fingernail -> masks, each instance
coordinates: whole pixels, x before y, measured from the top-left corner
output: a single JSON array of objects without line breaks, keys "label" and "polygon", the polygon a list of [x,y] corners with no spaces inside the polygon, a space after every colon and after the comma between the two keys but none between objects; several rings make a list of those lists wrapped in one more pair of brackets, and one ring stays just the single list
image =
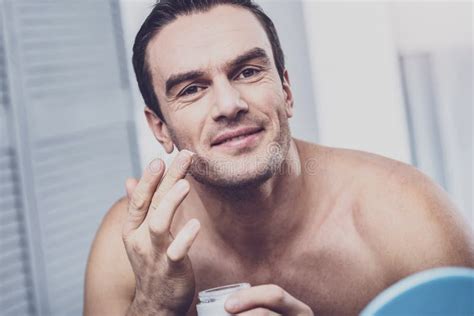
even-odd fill
[{"label": "fingernail", "polygon": [[157,158],[152,161],[151,162],[149,165],[149,170],[154,174],[156,174],[160,172],[162,167],[162,163],[160,159]]}]

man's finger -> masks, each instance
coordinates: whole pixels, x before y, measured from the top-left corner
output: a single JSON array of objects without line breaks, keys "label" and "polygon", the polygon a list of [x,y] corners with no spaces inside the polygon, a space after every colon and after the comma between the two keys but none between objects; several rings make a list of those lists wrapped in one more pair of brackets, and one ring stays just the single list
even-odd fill
[{"label": "man's finger", "polygon": [[240,290],[229,297],[225,303],[225,308],[229,313],[236,314],[258,308],[265,308],[280,314],[287,315],[313,315],[311,309],[306,305],[292,296],[280,287],[276,285],[271,284],[267,285],[262,285]]},{"label": "man's finger", "polygon": [[130,199],[131,199],[132,194],[136,187],[139,181],[134,178],[128,178],[125,185],[126,187],[127,198]]},{"label": "man's finger", "polygon": [[183,259],[187,254],[199,232],[200,228],[200,222],[196,219],[192,219],[186,223],[186,224],[178,234],[174,240],[170,245],[167,250],[167,255],[170,261],[177,262]]},{"label": "man's finger", "polygon": [[168,169],[168,170],[155,193],[154,194],[150,206],[150,212],[152,212],[157,208],[160,203],[161,198],[173,187],[178,180],[184,178],[191,164],[193,153],[187,150],[181,150],[176,157]]},{"label": "man's finger", "polygon": [[161,179],[164,172],[164,163],[159,159],[154,159],[145,169],[142,177],[138,183],[136,184],[131,181],[127,181],[126,185],[127,189],[127,195],[129,196],[128,211],[128,215],[123,227],[123,232],[124,238],[132,231],[138,228],[143,221],[147,213],[153,194],[155,191],[157,186]]},{"label": "man's finger", "polygon": [[170,239],[170,228],[173,217],[177,209],[188,193],[190,188],[188,181],[184,179],[180,179],[162,198],[157,208],[153,211],[150,209],[148,216],[148,225],[150,232],[150,236],[155,246],[159,248],[169,245]]}]

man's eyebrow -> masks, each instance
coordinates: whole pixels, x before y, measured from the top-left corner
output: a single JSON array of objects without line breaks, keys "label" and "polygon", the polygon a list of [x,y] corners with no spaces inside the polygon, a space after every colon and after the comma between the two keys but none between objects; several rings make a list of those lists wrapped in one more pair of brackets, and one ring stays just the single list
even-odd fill
[{"label": "man's eyebrow", "polygon": [[[238,56],[225,64],[225,69],[231,69],[231,71],[241,65],[251,60],[259,58],[263,60],[265,64],[269,64],[270,61],[265,51],[262,48],[256,47]],[[183,82],[190,81],[194,80],[205,75],[205,71],[199,70],[191,71],[172,75],[166,80],[165,87],[165,92],[168,97],[172,89],[176,86]]]},{"label": "man's eyebrow", "polygon": [[191,81],[203,76],[205,72],[201,71],[190,71],[184,73],[171,75],[167,80],[165,86],[166,95],[168,96],[170,95],[170,91],[177,85],[183,82],[187,81]]},{"label": "man's eyebrow", "polygon": [[266,53],[262,48],[256,47],[238,56],[226,64],[226,68],[234,68],[251,60],[256,59],[262,59],[266,65],[270,63],[270,61]]}]

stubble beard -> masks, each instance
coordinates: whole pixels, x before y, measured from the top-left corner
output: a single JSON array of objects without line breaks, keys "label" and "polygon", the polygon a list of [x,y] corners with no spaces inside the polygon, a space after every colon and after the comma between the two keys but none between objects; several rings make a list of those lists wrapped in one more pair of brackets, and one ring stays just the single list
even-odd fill
[{"label": "stubble beard", "polygon": [[[264,183],[277,173],[281,172],[290,147],[291,137],[288,120],[286,116],[279,114],[280,131],[277,136],[262,149],[258,152],[252,155],[247,159],[240,159],[237,161],[230,161],[216,160],[196,154],[190,167],[189,172],[195,180],[204,185],[219,191],[238,191],[252,189]],[[178,141],[179,137],[170,129],[171,138],[178,149],[184,149],[194,150]]]}]

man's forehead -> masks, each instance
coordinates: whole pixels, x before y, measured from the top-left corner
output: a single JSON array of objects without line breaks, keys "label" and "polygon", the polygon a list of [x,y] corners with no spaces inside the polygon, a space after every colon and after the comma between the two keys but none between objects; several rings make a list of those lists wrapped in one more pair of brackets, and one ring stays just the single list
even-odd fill
[{"label": "man's forehead", "polygon": [[147,60],[155,80],[164,81],[171,75],[176,73],[222,66],[228,61],[253,48],[259,47],[265,50],[268,56],[272,59],[271,46],[264,30],[257,18],[248,10],[227,5],[221,5],[203,13],[199,13],[188,16],[181,16],[171,23],[167,25],[151,40],[147,50]]}]

